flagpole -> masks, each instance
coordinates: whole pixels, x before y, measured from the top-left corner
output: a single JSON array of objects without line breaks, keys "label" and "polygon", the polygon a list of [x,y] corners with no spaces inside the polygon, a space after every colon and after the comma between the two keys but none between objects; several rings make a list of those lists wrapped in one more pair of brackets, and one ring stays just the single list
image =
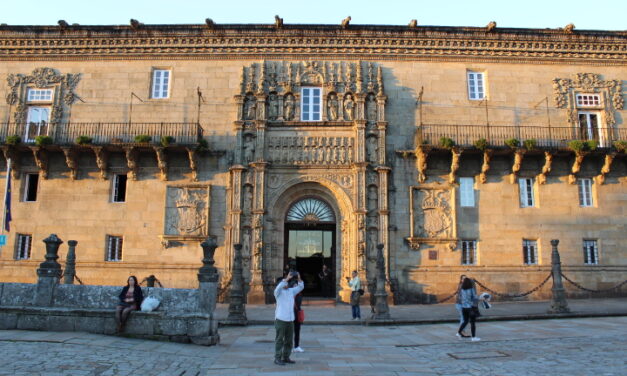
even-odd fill
[{"label": "flagpole", "polygon": [[11,170],[11,158],[7,158],[7,169],[5,181],[5,191],[3,207],[3,213],[2,228],[0,234],[4,234],[5,233],[6,221],[7,205],[7,200],[6,200],[8,192],[9,186],[9,182]]}]

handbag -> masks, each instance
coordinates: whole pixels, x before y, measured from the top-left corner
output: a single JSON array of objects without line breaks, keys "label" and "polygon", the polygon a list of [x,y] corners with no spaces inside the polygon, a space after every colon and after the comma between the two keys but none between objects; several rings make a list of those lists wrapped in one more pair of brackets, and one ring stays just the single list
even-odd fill
[{"label": "handbag", "polygon": [[471,308],[470,315],[470,316],[476,318],[481,316],[481,314],[479,310],[478,306],[474,306]]},{"label": "handbag", "polygon": [[297,312],[297,320],[299,323],[303,323],[305,320],[305,316],[304,309],[303,311],[302,309]]},{"label": "handbag", "polygon": [[359,289],[356,291],[360,294],[358,295],[364,295],[365,292],[364,289]]}]

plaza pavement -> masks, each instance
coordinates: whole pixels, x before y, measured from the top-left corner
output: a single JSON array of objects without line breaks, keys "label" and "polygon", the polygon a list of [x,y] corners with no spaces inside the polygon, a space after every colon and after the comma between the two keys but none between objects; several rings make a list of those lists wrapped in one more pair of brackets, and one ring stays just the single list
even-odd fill
[{"label": "plaza pavement", "polygon": [[[480,375],[485,376],[518,375],[621,376],[627,374],[627,316],[619,316],[627,304],[627,299],[603,299],[599,300],[568,301],[571,309],[581,317],[543,320],[485,321],[491,318],[507,319],[499,309],[511,309],[531,319],[531,313],[546,311],[547,302],[520,303],[498,303],[477,324],[480,342],[459,341],[454,335],[456,330],[455,315],[453,305],[391,307],[393,317],[430,320],[435,323],[376,326],[366,326],[344,319],[350,307],[343,305],[328,307],[311,305],[305,307],[315,324],[303,324],[301,345],[306,352],[291,355],[296,365],[277,366],[273,364],[274,332],[272,325],[251,325],[244,327],[220,327],[221,343],[217,346],[207,347],[74,332],[0,331],[0,376],[19,375],[162,375],[166,376],[237,375],[398,375]],[[256,308],[263,317],[272,311],[272,306],[252,306],[248,308],[248,318],[254,318]],[[330,325],[337,320],[355,325]],[[603,314],[607,317],[590,317]]]}]

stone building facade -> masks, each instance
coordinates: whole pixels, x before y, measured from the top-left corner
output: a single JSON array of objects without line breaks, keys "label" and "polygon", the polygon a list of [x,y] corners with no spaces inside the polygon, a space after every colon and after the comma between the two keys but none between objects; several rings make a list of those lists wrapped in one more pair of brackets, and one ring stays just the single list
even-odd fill
[{"label": "stone building facade", "polygon": [[[601,290],[624,280],[627,273],[626,116],[624,93],[627,77],[627,36],[625,32],[521,29],[400,26],[313,25],[219,25],[207,20],[205,25],[144,25],[135,21],[128,26],[0,26],[0,75],[7,78],[0,91],[4,101],[0,107],[3,158],[12,164],[12,218],[8,240],[0,254],[0,280],[8,282],[32,282],[44,251],[41,240],[51,233],[77,241],[77,275],[87,284],[121,284],[130,273],[142,278],[153,273],[165,287],[196,288],[196,273],[202,254],[199,243],[209,235],[218,237],[216,257],[224,292],[230,283],[234,244],[241,243],[248,302],[270,302],[274,280],[290,265],[302,271],[310,294],[348,300],[349,291],[344,279],[355,269],[371,288],[375,278],[376,244],[383,243],[390,294],[396,303],[432,302],[454,293],[460,273],[469,275],[498,291],[516,294],[540,284],[550,271],[550,239],[559,239],[565,274],[587,287]],[[331,270],[325,287],[318,274],[324,264]],[[547,284],[529,299],[547,298]],[[619,289],[605,294],[624,295]],[[582,295],[569,288],[570,296]]]}]

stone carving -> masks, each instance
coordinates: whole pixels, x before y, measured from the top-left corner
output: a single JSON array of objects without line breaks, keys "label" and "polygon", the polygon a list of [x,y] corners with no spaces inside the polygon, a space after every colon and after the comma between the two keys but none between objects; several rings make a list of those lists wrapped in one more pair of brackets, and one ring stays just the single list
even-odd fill
[{"label": "stone carving", "polygon": [[279,113],[279,101],[277,95],[273,93],[269,95],[268,102],[268,120],[272,121],[276,121],[278,119]]},{"label": "stone carving", "polygon": [[595,177],[595,183],[600,185],[604,184],[605,180],[605,175],[609,173],[611,168],[612,163],[615,157],[615,153],[609,153],[611,154],[606,154],[604,159],[604,163],[601,169],[600,174]]},{"label": "stone carving", "polygon": [[449,188],[441,188],[437,186],[410,187],[410,237],[406,238],[412,249],[418,250],[421,243],[436,244],[444,243],[450,248],[455,249],[457,242],[457,232],[455,222],[454,204],[452,206],[452,190]]},{"label": "stone carving", "polygon": [[31,147],[35,161],[36,165],[38,166],[40,175],[42,179],[48,179],[48,164],[49,160],[48,153],[43,147],[39,147],[35,146],[36,147]]},{"label": "stone carving", "polygon": [[572,23],[571,23],[567,25],[563,28],[564,33],[568,34],[572,34],[574,33],[575,25]]},{"label": "stone carving", "polygon": [[243,202],[243,214],[245,218],[249,218],[252,214],[253,200],[253,195],[252,191],[253,187],[250,185],[245,185],[244,187]]},{"label": "stone carving", "polygon": [[136,181],[138,178],[138,172],[139,168],[138,159],[138,154],[139,154],[137,149],[133,147],[126,147],[124,149],[128,167],[129,171],[129,175],[130,179]]},{"label": "stone carving", "polygon": [[574,185],[576,182],[576,174],[580,171],[584,158],[587,154],[586,152],[576,152],[575,155],[575,159],[571,168],[571,174],[569,174],[568,180],[569,184]]},{"label": "stone carving", "polygon": [[210,187],[203,185],[190,185],[186,186],[167,186],[165,218],[165,235],[206,237],[208,232],[210,196],[209,191]]},{"label": "stone carving", "polygon": [[101,179],[106,180],[107,178],[107,174],[108,160],[109,154],[107,150],[103,147],[99,146],[93,146],[91,147],[94,152],[96,159],[96,163],[100,171],[100,175]]},{"label": "stone carving", "polygon": [[427,159],[428,154],[425,148],[421,146],[417,146],[415,150],[416,163],[416,167],[418,172],[418,176],[417,178],[418,182],[422,183],[426,181]]},{"label": "stone carving", "polygon": [[284,103],[284,117],[286,121],[290,121],[294,120],[294,112],[295,100],[293,94],[289,94],[285,96]]},{"label": "stone carving", "polygon": [[367,143],[366,147],[367,151],[368,161],[374,164],[378,163],[378,140],[376,136],[369,136],[367,139]]},{"label": "stone carving", "polygon": [[551,170],[552,163],[553,159],[553,155],[551,152],[545,151],[545,163],[542,168],[541,172],[537,177],[538,184],[542,184],[541,185],[546,183],[546,176]]},{"label": "stone carving", "polygon": [[497,26],[497,23],[494,21],[492,21],[488,23],[486,27],[486,33],[489,33],[495,30]]},{"label": "stone carving", "polygon": [[62,150],[64,154],[66,162],[67,165],[70,170],[70,176],[71,180],[76,180],[78,171],[78,167],[77,154],[75,150],[69,147],[62,147]]},{"label": "stone carving", "polygon": [[12,175],[13,179],[19,179],[21,172],[21,162],[20,153],[15,147],[11,146],[2,146],[1,149],[6,160],[11,160],[11,165]]},{"label": "stone carving", "polygon": [[351,16],[349,16],[342,20],[341,25],[343,29],[347,29],[351,20]]},{"label": "stone carving", "polygon": [[525,150],[523,149],[516,149],[514,152],[514,159],[512,167],[512,172],[510,175],[510,183],[512,184],[516,184],[517,180],[517,176],[522,166],[523,156],[524,158]]},{"label": "stone carving", "polygon": [[269,137],[267,140],[267,147],[268,161],[277,164],[286,164],[307,165],[330,164],[343,165],[352,163],[354,159],[354,139],[351,137]]},{"label": "stone carving", "polygon": [[366,119],[373,122],[377,120],[377,105],[375,97],[373,94],[369,94],[366,100]]},{"label": "stone carving", "polygon": [[249,95],[245,97],[244,108],[244,120],[254,120],[256,117],[256,99],[253,95]]},{"label": "stone carving", "polygon": [[367,198],[368,202],[367,207],[369,215],[374,215],[376,216],[378,212],[378,207],[377,203],[378,199],[377,187],[373,185],[372,185],[368,187],[368,193]]},{"label": "stone carving", "polygon": [[188,156],[189,163],[192,175],[192,179],[191,180],[195,182],[198,181],[197,157],[198,154],[197,154],[195,149],[190,148],[186,148],[186,149]]},{"label": "stone carving", "polygon": [[408,25],[409,28],[416,28],[418,24],[417,20],[416,19],[412,19],[412,21],[411,19]]},{"label": "stone carving", "polygon": [[451,151],[451,165],[448,182],[452,184],[455,183],[456,179],[456,173],[459,168],[459,161],[461,154],[461,149],[457,148],[453,148]]},{"label": "stone carving", "polygon": [[328,120],[333,121],[339,120],[338,119],[338,101],[337,96],[335,93],[331,93],[328,97],[327,104],[327,114]]},{"label": "stone carving", "polygon": [[247,135],[245,138],[243,155],[244,163],[248,164],[249,163],[253,162],[254,158],[255,146],[255,139],[251,136]]},{"label": "stone carving", "polygon": [[351,94],[347,94],[344,99],[344,104],[343,102],[344,110],[344,119],[348,121],[350,121],[354,120],[354,115],[355,103],[353,99]]},{"label": "stone carving", "polygon": [[168,160],[167,155],[165,151],[165,148],[158,146],[153,147],[157,158],[157,165],[160,171],[160,178],[163,182],[168,180]]},{"label": "stone carving", "polygon": [[616,124],[615,115],[616,111],[622,110],[624,106],[624,102],[621,82],[618,80],[601,80],[600,75],[591,73],[577,73],[574,79],[555,78],[553,81],[554,99],[556,107],[568,109],[570,112],[568,119],[572,126],[577,126],[578,122],[575,99],[575,93],[601,93],[604,99],[602,103],[605,121],[608,126]]},{"label": "stone carving", "polygon": [[282,18],[277,15],[275,15],[275,28],[279,29],[283,28],[283,18]]},{"label": "stone carving", "polygon": [[489,171],[490,167],[491,155],[492,157],[493,151],[491,150],[485,150],[483,153],[483,162],[481,168],[481,172],[479,176],[479,181],[484,184],[486,183],[487,179],[487,172]]}]

